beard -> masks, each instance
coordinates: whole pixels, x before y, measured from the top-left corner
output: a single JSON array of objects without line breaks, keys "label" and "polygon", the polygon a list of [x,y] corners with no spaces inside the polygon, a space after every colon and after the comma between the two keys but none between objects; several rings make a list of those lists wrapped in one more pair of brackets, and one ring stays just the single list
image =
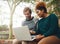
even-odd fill
[{"label": "beard", "polygon": [[26,20],[30,20],[30,18],[26,18]]}]

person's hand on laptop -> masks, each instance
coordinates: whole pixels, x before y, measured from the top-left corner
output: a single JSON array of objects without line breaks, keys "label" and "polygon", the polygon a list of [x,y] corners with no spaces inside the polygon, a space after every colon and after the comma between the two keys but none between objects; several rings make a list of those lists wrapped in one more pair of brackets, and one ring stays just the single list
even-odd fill
[{"label": "person's hand on laptop", "polygon": [[40,40],[40,39],[44,38],[44,35],[38,34],[40,35],[36,35],[35,39],[36,37],[36,40]]},{"label": "person's hand on laptop", "polygon": [[36,32],[32,30],[30,30],[31,35],[32,34],[35,34]]}]

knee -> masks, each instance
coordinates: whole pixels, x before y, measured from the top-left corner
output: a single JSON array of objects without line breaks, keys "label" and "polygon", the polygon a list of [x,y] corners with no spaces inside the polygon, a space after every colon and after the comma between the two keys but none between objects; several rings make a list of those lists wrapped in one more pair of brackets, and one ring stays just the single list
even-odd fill
[{"label": "knee", "polygon": [[41,40],[41,41],[38,42],[38,44],[51,44],[49,42]]},{"label": "knee", "polygon": [[39,41],[38,44],[46,44],[43,42]]},{"label": "knee", "polygon": [[60,43],[59,39],[53,36],[49,37],[47,37],[42,39],[37,43],[39,44],[60,44]]},{"label": "knee", "polygon": [[13,42],[13,44],[21,44],[21,41],[19,41],[16,39],[14,39]]},{"label": "knee", "polygon": [[14,39],[13,42],[13,44],[16,44],[17,43],[17,39]]},{"label": "knee", "polygon": [[49,44],[49,40],[48,42],[47,38],[45,38],[41,39],[38,43],[39,44]]}]

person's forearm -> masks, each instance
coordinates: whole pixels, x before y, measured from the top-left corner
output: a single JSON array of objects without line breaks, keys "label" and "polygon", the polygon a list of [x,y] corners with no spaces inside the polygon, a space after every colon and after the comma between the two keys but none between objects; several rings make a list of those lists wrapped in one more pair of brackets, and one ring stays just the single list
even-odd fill
[{"label": "person's forearm", "polygon": [[39,40],[37,39],[42,39],[46,36],[40,34],[38,35],[36,35],[36,39]]},{"label": "person's forearm", "polygon": [[32,30],[30,30],[31,35],[32,34],[36,34],[36,32]]}]

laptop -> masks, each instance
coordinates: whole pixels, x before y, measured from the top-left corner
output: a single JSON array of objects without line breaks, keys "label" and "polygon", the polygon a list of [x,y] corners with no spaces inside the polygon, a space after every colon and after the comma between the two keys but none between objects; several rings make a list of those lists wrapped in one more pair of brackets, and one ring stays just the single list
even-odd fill
[{"label": "laptop", "polygon": [[19,27],[13,28],[14,33],[16,38],[21,41],[33,41],[35,39],[35,35],[31,36],[31,34],[30,34],[28,26],[21,26],[23,27]]}]

